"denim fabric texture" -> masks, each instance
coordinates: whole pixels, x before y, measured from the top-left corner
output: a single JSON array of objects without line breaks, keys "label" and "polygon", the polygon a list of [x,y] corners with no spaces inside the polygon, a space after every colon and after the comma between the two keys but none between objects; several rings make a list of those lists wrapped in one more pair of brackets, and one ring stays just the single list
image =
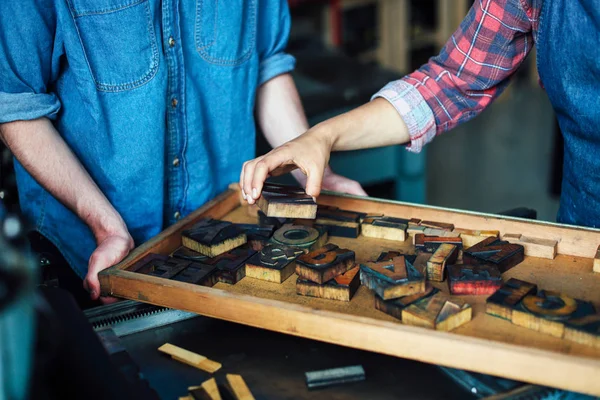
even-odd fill
[{"label": "denim fabric texture", "polygon": [[[48,117],[112,204],[123,217],[137,245],[147,240],[178,219],[196,209],[238,179],[242,163],[255,155],[254,105],[257,87],[275,76],[292,71],[295,61],[285,50],[289,34],[290,18],[286,0],[238,0],[224,1],[190,0],[3,0],[0,4],[0,123]],[[15,161],[22,210],[40,232],[55,244],[78,274],[86,275],[88,258],[96,246],[91,231],[81,220],[46,191]]]}]

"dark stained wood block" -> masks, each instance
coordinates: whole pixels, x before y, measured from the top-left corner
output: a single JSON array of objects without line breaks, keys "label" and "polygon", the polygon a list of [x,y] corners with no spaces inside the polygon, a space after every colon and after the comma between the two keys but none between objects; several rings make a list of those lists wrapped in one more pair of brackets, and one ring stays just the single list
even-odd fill
[{"label": "dark stained wood block", "polygon": [[425,276],[422,271],[417,270],[404,256],[398,256],[390,260],[377,262],[368,262],[360,265],[360,270],[361,284],[372,290],[383,299],[388,300],[410,295],[424,292],[426,288],[425,283]]},{"label": "dark stained wood block", "polygon": [[503,284],[501,275],[497,267],[493,265],[471,265],[464,264],[460,265],[451,265],[447,267],[448,271],[448,281],[450,293],[454,295],[490,295],[496,292]]},{"label": "dark stained wood block", "polygon": [[524,257],[524,250],[523,246],[503,241],[495,237],[488,237],[474,246],[464,250],[463,261],[468,264],[492,264],[497,266],[502,274],[523,261]]},{"label": "dark stained wood block", "polygon": [[402,320],[402,310],[417,301],[426,297],[433,295],[440,291],[429,284],[426,284],[426,288],[424,292],[389,300],[384,300],[376,294],[374,296],[375,304],[375,308],[400,320]]},{"label": "dark stained wood block", "polygon": [[384,216],[380,217],[368,217],[364,219],[361,225],[361,231],[363,236],[396,241],[404,241],[406,238],[406,232],[409,220]]},{"label": "dark stained wood block", "polygon": [[321,248],[300,256],[296,260],[296,274],[303,279],[322,284],[334,278],[335,276],[343,274],[354,266],[355,258],[355,252],[347,249],[341,249],[336,245],[330,243]]},{"label": "dark stained wood block", "polygon": [[128,270],[130,271],[162,278],[166,279],[170,279],[188,266],[190,262],[185,260],[181,260],[162,255],[154,254],[150,254],[144,257],[131,267]]},{"label": "dark stained wood block", "polygon": [[450,231],[454,230],[454,225],[449,223],[438,222],[434,221],[420,221],[420,225],[429,228],[440,229],[448,231]]},{"label": "dark stained wood block", "polygon": [[296,284],[297,294],[306,296],[343,301],[350,301],[360,285],[359,267],[355,267],[342,274],[334,277],[334,278],[322,284],[319,284],[299,277]]},{"label": "dark stained wood block", "polygon": [[172,280],[200,285],[210,287],[214,286],[217,282],[218,279],[216,266],[204,264],[203,263],[191,262],[187,267],[171,278]]},{"label": "dark stained wood block", "polygon": [[327,232],[317,227],[312,227],[303,225],[285,224],[280,229],[276,230],[270,242],[280,245],[302,248],[311,251],[323,247],[327,241],[328,237]]},{"label": "dark stained wood block", "polygon": [[432,296],[426,297],[415,302],[402,310],[402,321],[406,324],[444,331],[449,331],[472,320],[472,309],[470,305],[461,300],[455,299],[451,299],[446,293],[440,292]]},{"label": "dark stained wood block", "polygon": [[280,185],[269,183],[265,183],[262,190],[261,197],[256,201],[259,207],[268,217],[292,218],[315,219],[317,211],[317,205],[313,198],[307,195],[304,188]]},{"label": "dark stained wood block", "polygon": [[217,281],[231,284],[235,284],[240,280],[245,277],[245,269],[246,261],[251,257],[256,254],[256,251],[246,244],[216,257],[207,259],[203,263],[217,267],[216,276],[217,274]]},{"label": "dark stained wood block", "polygon": [[462,240],[459,236],[454,237],[438,236],[429,236],[422,234],[416,234],[414,240],[414,244],[417,250],[425,251],[432,253],[436,251],[440,245],[445,243],[455,245],[458,249],[462,249]]},{"label": "dark stained wood block", "polygon": [[203,219],[189,229],[182,231],[182,243],[185,247],[210,257],[214,257],[233,249],[246,243],[247,239],[246,235],[239,230],[236,225],[230,222],[210,219]]},{"label": "dark stained wood block", "polygon": [[190,249],[184,246],[182,246],[175,251],[172,255],[172,257],[180,259],[185,260],[196,262],[201,262],[209,258],[209,257],[197,252]]},{"label": "dark stained wood block", "polygon": [[600,314],[594,314],[592,315],[588,315],[584,317],[570,319],[565,323],[564,334],[564,338],[571,341],[582,344],[597,347],[595,348],[600,348]]},{"label": "dark stained wood block", "polygon": [[296,267],[294,261],[299,255],[303,254],[307,251],[301,248],[278,245],[269,243],[261,250],[246,261],[246,276],[249,277],[266,281],[280,283],[284,282],[288,277],[294,273]]},{"label": "dark stained wood block", "polygon": [[537,286],[533,284],[513,278],[511,278],[505,283],[492,295],[486,300],[486,313],[512,321],[512,309],[526,296],[537,291]]},{"label": "dark stained wood block", "polygon": [[442,243],[432,255],[427,262],[427,279],[431,281],[438,281],[440,282],[444,280],[445,270],[446,266],[456,262],[458,255],[458,248],[454,245]]},{"label": "dark stained wood block", "polygon": [[571,319],[576,319],[595,314],[594,306],[589,302],[584,301],[572,298],[559,292],[539,290],[537,294],[529,294],[523,298],[519,304],[513,308],[512,317],[512,322],[517,325],[557,337],[562,338],[564,335],[564,323]]},{"label": "dark stained wood block", "polygon": [[263,212],[259,210],[257,214],[258,216],[258,222],[259,226],[267,227],[268,226],[274,226],[276,230],[280,228],[285,224],[292,222],[292,219],[285,218],[269,217]]},{"label": "dark stained wood block", "polygon": [[258,224],[235,224],[247,237],[247,242],[254,250],[259,251],[263,248],[273,235],[275,231],[275,226],[271,225],[266,225],[262,226]]},{"label": "dark stained wood block", "polygon": [[360,221],[365,218],[367,214],[357,212],[342,210],[332,207],[325,207],[319,206],[317,213],[317,219],[315,220],[315,224],[326,228],[328,232],[329,236],[345,237],[350,238],[357,238],[360,232]]}]

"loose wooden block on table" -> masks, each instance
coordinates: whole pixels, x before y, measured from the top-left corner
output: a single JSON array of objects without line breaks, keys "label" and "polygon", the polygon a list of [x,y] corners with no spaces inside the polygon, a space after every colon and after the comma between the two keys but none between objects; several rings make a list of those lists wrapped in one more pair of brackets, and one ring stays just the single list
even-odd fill
[{"label": "loose wooden block on table", "polygon": [[[539,333],[484,314],[485,297],[469,297],[468,301],[474,307],[474,320],[449,333],[428,331],[399,323],[397,319],[375,309],[372,291],[360,288],[351,302],[332,301],[296,295],[295,279],[289,279],[281,285],[252,279],[243,279],[235,285],[218,284],[212,288],[171,281],[165,285],[163,279],[123,270],[149,252],[169,254],[181,245],[180,232],[204,216],[236,222],[254,222],[239,204],[236,192],[228,192],[135,250],[122,264],[99,273],[103,294],[130,298],[194,312],[235,322],[366,350],[555,387],[599,395],[600,387],[597,377],[600,370],[600,349]],[[558,247],[559,254],[553,262],[533,257],[526,257],[523,263],[507,272],[505,278],[526,279],[552,290],[560,290],[600,306],[600,274],[592,274],[592,260],[600,240],[600,232],[589,229],[488,215],[329,194],[319,196],[319,203],[346,209],[410,218],[421,217],[426,220],[443,221],[477,230],[498,229],[504,232],[520,232],[529,236],[560,240]],[[386,250],[410,250],[410,243],[394,242],[363,237],[358,240],[333,238],[334,243],[355,251],[359,262],[376,259],[379,253]],[[364,340],[366,334],[371,340]]]},{"label": "loose wooden block on table", "polygon": [[518,244],[524,247],[524,255],[550,259],[555,259],[557,252],[557,246],[558,242],[554,240],[535,238],[524,236],[520,234],[506,234],[502,236],[502,240],[512,243]]},{"label": "loose wooden block on table", "polygon": [[383,300],[379,295],[374,295],[375,304],[375,308],[402,321],[402,310],[403,310],[410,305],[426,297],[431,296],[439,292],[440,291],[429,284],[426,284],[426,288],[424,292],[389,300]]},{"label": "loose wooden block on table", "polygon": [[329,236],[353,238],[359,237],[360,229],[360,221],[366,217],[366,214],[362,213],[338,209],[331,207],[319,207],[317,211],[317,217],[314,223],[327,229]]},{"label": "loose wooden block on table", "polygon": [[511,278],[499,289],[491,296],[486,300],[486,311],[488,314],[512,321],[512,315],[513,309],[525,296],[536,292],[537,288],[534,284],[513,278]]},{"label": "loose wooden block on table", "polygon": [[234,400],[254,400],[254,397],[245,382],[241,375],[231,374],[226,374],[226,387]]},{"label": "loose wooden block on table", "polygon": [[262,190],[261,196],[257,201],[259,208],[269,217],[293,218],[316,219],[317,205],[311,196],[308,196],[304,190],[298,187],[294,187],[274,184],[270,183],[265,183]]},{"label": "loose wooden block on table", "polygon": [[501,274],[497,267],[492,265],[474,265],[458,264],[448,266],[448,283],[450,293],[456,295],[490,295],[496,292],[503,284]]},{"label": "loose wooden block on table", "polygon": [[359,267],[355,267],[342,274],[336,276],[332,279],[322,284],[319,284],[306,279],[298,278],[296,284],[296,290],[299,295],[322,298],[324,299],[344,301],[350,301],[360,285]]},{"label": "loose wooden block on table", "polygon": [[424,292],[426,288],[425,276],[424,271],[418,270],[407,260],[405,256],[399,256],[388,260],[376,262],[360,263],[360,279],[362,285],[372,290],[384,300],[388,300],[401,297]]},{"label": "loose wooden block on table", "polygon": [[221,364],[211,360],[206,357],[190,351],[168,343],[167,343],[158,348],[158,350],[171,356],[175,360],[189,365],[209,373],[213,373],[217,371],[221,368]]},{"label": "loose wooden block on table", "polygon": [[384,216],[382,217],[369,217],[364,219],[361,225],[361,231],[363,236],[396,241],[406,241],[406,231],[409,220]]},{"label": "loose wooden block on table", "polygon": [[355,252],[347,249],[341,249],[336,245],[330,243],[321,248],[299,256],[296,260],[296,274],[301,278],[317,283],[322,284],[334,278],[335,276],[343,274],[354,266],[355,258]]},{"label": "loose wooden block on table", "polygon": [[303,254],[307,251],[299,248],[271,244],[267,244],[262,250],[246,261],[246,276],[249,277],[277,283],[281,283],[294,273],[296,267],[294,261],[299,255]]},{"label": "loose wooden block on table", "polygon": [[449,331],[470,321],[472,317],[472,310],[471,306],[462,300],[452,299],[444,293],[440,292],[431,296],[423,298],[410,305],[402,310],[402,319],[403,323],[427,328],[445,331]]},{"label": "loose wooden block on table", "polygon": [[236,248],[228,252],[215,257],[206,259],[203,263],[214,266],[217,268],[216,276],[218,281],[230,284],[234,284],[246,276],[246,261],[257,253],[247,244]]},{"label": "loose wooden block on table", "polygon": [[318,228],[303,225],[291,224],[285,224],[275,232],[270,242],[280,245],[302,248],[311,251],[323,247],[327,241],[328,237],[327,232]]},{"label": "loose wooden block on table", "polygon": [[464,250],[463,257],[463,262],[470,264],[478,264],[480,263],[496,265],[502,274],[522,262],[524,258],[524,248],[520,245],[507,242],[494,237],[488,237],[474,246]]},{"label": "loose wooden block on table", "polygon": [[440,282],[444,280],[445,270],[446,266],[454,263],[458,256],[458,247],[454,245],[446,243],[440,245],[427,262],[427,279],[431,281],[436,281]]},{"label": "loose wooden block on table", "polygon": [[191,396],[195,400],[221,400],[222,398],[220,394],[218,386],[215,378],[211,378],[206,381],[202,383],[199,387],[189,388]]},{"label": "loose wooden block on table", "polygon": [[189,229],[182,231],[182,244],[186,247],[209,257],[214,257],[231,250],[246,243],[247,237],[231,222],[208,219],[203,219]]}]

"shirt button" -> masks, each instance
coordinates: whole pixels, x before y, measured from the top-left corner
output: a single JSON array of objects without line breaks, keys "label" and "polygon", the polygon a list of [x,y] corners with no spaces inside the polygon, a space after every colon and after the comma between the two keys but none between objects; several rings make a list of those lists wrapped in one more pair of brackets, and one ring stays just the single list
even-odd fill
[{"label": "shirt button", "polygon": [[174,167],[175,167],[179,166],[180,162],[179,158],[176,157],[176,159],[175,157],[172,163]]},{"label": "shirt button", "polygon": [[175,108],[177,106],[178,102],[179,101],[175,98],[173,98],[171,103],[173,108]]},{"label": "shirt button", "polygon": [[174,47],[176,42],[175,41],[173,37],[169,37],[168,42],[168,43],[170,47]]},{"label": "shirt button", "polygon": [[179,211],[176,211],[174,214],[174,218],[178,220],[179,219],[181,215]]}]

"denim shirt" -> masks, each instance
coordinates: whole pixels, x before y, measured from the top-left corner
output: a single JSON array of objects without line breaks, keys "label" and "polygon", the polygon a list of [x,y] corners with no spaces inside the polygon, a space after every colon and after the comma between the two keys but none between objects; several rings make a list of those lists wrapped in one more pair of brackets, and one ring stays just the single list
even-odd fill
[{"label": "denim shirt", "polygon": [[[0,123],[46,117],[51,119],[60,134],[125,221],[137,245],[157,234],[166,226],[199,207],[238,179],[242,163],[254,156],[255,127],[253,114],[257,86],[294,68],[294,58],[284,52],[289,34],[290,18],[286,0],[232,0],[228,1],[184,0],[1,0],[0,5]],[[85,276],[89,257],[96,245],[90,229],[75,215],[45,190],[15,161],[21,208],[38,230],[56,245],[79,275]]]}]

